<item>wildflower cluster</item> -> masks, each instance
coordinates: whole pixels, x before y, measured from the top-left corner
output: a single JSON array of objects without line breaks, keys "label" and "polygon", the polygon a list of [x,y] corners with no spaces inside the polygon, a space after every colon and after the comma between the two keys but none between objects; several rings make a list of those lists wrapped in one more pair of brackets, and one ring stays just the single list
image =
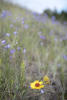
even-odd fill
[{"label": "wildflower cluster", "polygon": [[39,89],[44,88],[46,84],[50,84],[50,78],[48,76],[44,76],[43,79],[43,81],[35,80],[34,82],[30,83],[31,90],[32,89]]}]

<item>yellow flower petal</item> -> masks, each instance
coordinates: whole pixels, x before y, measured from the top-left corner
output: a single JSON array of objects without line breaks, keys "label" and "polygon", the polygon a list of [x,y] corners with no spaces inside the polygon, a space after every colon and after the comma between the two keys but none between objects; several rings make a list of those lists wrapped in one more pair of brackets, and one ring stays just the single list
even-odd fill
[{"label": "yellow flower petal", "polygon": [[35,83],[33,84],[38,83],[39,83],[39,80],[37,80],[33,82]]},{"label": "yellow flower petal", "polygon": [[39,80],[37,80],[35,81],[31,83],[30,82],[30,87],[33,89],[39,89],[44,88],[44,85],[42,85],[43,83],[41,80],[39,83]]},{"label": "yellow flower petal", "polygon": [[44,76],[43,80],[45,81],[49,81],[50,80],[48,76]]},{"label": "yellow flower petal", "polygon": [[50,84],[50,80],[48,76],[46,76],[48,75],[44,76],[43,80],[45,83],[46,84]]},{"label": "yellow flower petal", "polygon": [[40,81],[40,85],[43,84],[43,81]]}]

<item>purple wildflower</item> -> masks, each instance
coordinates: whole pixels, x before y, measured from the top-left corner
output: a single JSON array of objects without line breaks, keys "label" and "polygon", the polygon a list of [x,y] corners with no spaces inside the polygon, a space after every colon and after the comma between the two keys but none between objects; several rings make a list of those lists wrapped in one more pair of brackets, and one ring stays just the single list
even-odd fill
[{"label": "purple wildflower", "polygon": [[48,17],[48,14],[46,13],[43,15],[46,17]]},{"label": "purple wildflower", "polygon": [[17,44],[18,44],[17,40],[16,43]]},{"label": "purple wildflower", "polygon": [[42,35],[40,35],[40,38],[44,40],[46,37]]},{"label": "purple wildflower", "polygon": [[27,25],[26,23],[24,26],[25,29],[28,29],[29,27],[28,23]]},{"label": "purple wildflower", "polygon": [[22,21],[22,24],[24,24],[24,21]]},{"label": "purple wildflower", "polygon": [[19,47],[17,47],[18,52],[21,48]]},{"label": "purple wildflower", "polygon": [[18,33],[16,31],[12,33],[15,35]]},{"label": "purple wildflower", "polygon": [[13,28],[13,24],[10,24],[10,28]]},{"label": "purple wildflower", "polygon": [[12,46],[9,44],[4,47],[6,48],[10,48]]},{"label": "purple wildflower", "polygon": [[41,89],[40,93],[41,92],[43,94],[44,94],[44,90]]},{"label": "purple wildflower", "polygon": [[60,38],[61,41],[66,40],[67,40],[67,35],[65,36]]},{"label": "purple wildflower", "polygon": [[6,37],[7,35],[9,38],[10,34],[11,33],[6,33]]},{"label": "purple wildflower", "polygon": [[22,21],[24,21],[24,18],[22,18]]},{"label": "purple wildflower", "polygon": [[65,21],[64,20],[64,25],[67,25],[67,22]]},{"label": "purple wildflower", "polygon": [[52,21],[54,21],[56,20],[55,16],[52,16],[51,20],[52,18]]},{"label": "purple wildflower", "polygon": [[14,49],[13,49],[9,51],[11,52],[9,53],[14,54],[16,50]]},{"label": "purple wildflower", "polygon": [[31,88],[31,86],[28,87]]},{"label": "purple wildflower", "polygon": [[7,11],[8,16],[12,16],[12,13],[9,11]]},{"label": "purple wildflower", "polygon": [[3,10],[1,16],[3,18],[5,18],[7,14],[7,11]]},{"label": "purple wildflower", "polygon": [[55,21],[55,24],[60,24],[60,22],[59,21]]},{"label": "purple wildflower", "polygon": [[66,61],[67,59],[67,55],[64,55],[63,57]]},{"label": "purple wildflower", "polygon": [[12,56],[8,57],[11,59],[12,59]]},{"label": "purple wildflower", "polygon": [[54,38],[55,42],[57,42],[57,38]]},{"label": "purple wildflower", "polygon": [[24,55],[26,52],[26,48],[24,48],[23,51]]},{"label": "purple wildflower", "polygon": [[36,16],[36,13],[34,12],[31,13],[35,16]]},{"label": "purple wildflower", "polygon": [[2,40],[1,43],[4,44],[6,43],[6,40]]}]

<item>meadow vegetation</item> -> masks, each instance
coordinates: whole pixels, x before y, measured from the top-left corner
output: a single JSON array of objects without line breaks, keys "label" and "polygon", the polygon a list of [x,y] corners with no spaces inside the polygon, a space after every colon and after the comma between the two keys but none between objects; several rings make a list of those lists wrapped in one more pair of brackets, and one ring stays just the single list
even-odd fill
[{"label": "meadow vegetation", "polygon": [[[41,81],[45,75],[47,75],[51,81],[51,86],[54,85],[55,85],[56,82],[57,84],[56,86],[57,90],[59,85],[59,93],[62,94],[61,97],[63,99],[57,99],[60,100],[64,100],[64,96],[67,91],[67,78],[66,80],[67,74],[67,31],[67,25],[66,23],[62,24],[62,23],[58,21],[53,19],[49,19],[47,14],[41,15],[34,12],[29,11],[16,5],[11,4],[2,2],[1,4],[0,2],[0,100],[36,100],[32,98],[32,97],[34,93],[34,96],[38,95],[45,94],[47,90],[48,90],[50,86],[45,85],[45,89],[46,87],[47,89],[41,90],[32,90],[30,86],[30,82],[31,83],[36,80],[37,80]],[[37,100],[44,100],[42,97],[39,99],[35,99]],[[54,91],[50,89],[50,92],[52,92]],[[50,99],[46,99],[46,100],[50,100]],[[27,97],[30,99],[25,98]],[[51,100],[55,100],[53,99],[51,99]],[[31,98],[28,97],[30,97],[31,95]]]}]

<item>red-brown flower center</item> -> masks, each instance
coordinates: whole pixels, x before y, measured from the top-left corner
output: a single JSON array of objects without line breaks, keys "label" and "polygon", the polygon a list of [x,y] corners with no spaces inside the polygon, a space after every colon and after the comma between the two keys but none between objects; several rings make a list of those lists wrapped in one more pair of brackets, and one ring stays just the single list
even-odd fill
[{"label": "red-brown flower center", "polygon": [[38,87],[41,85],[38,83],[36,83],[35,86]]}]

